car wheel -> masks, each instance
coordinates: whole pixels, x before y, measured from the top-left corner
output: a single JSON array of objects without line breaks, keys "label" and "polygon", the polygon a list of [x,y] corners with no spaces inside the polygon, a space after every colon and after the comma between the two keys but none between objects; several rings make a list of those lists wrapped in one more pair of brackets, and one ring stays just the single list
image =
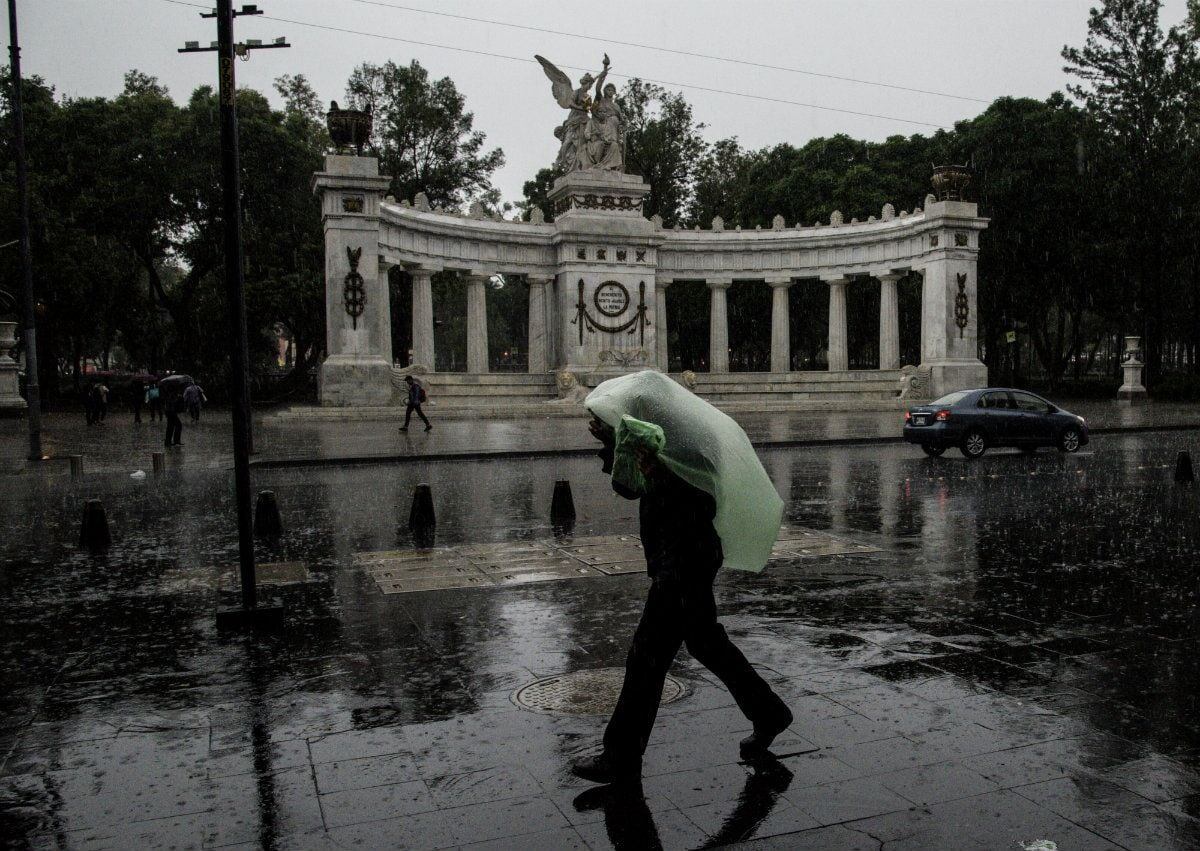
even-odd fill
[{"label": "car wheel", "polygon": [[1059,440],[1059,449],[1065,453],[1072,453],[1077,451],[1081,445],[1081,436],[1079,430],[1073,427],[1069,427],[1061,433]]},{"label": "car wheel", "polygon": [[973,429],[966,434],[960,447],[962,454],[969,459],[975,459],[981,457],[987,449],[987,440],[985,435],[981,431]]},{"label": "car wheel", "polygon": [[939,457],[945,452],[945,447],[926,444],[922,444],[921,447],[925,454],[931,457]]}]

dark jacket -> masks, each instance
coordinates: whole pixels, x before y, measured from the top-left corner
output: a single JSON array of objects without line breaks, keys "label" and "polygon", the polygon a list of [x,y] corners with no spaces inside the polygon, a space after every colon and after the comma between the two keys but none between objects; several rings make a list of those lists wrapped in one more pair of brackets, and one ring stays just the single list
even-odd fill
[{"label": "dark jacket", "polygon": [[415,406],[419,406],[421,403],[420,392],[421,394],[421,386],[415,379],[408,387],[408,404]]},{"label": "dark jacket", "polygon": [[[647,572],[652,578],[661,574],[700,570],[715,573],[724,560],[720,538],[713,524],[717,507],[713,497],[660,466],[657,474],[649,480],[647,493],[639,494],[613,481],[613,490],[626,499],[639,499],[640,535],[647,562]],[[606,473],[612,473],[613,447],[606,444],[599,452]]]}]

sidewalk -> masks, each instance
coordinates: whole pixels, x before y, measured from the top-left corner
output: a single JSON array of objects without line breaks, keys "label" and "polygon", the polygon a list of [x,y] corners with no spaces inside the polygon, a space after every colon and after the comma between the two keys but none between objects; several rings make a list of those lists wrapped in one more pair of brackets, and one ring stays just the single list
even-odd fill
[{"label": "sidewalk", "polygon": [[[595,442],[579,418],[438,421],[436,409],[429,411],[435,430],[426,434],[418,424],[408,434],[397,431],[398,421],[282,423],[269,416],[257,420],[255,431],[256,453],[251,463],[258,468],[369,463],[567,455],[594,451]],[[44,421],[45,453],[52,456],[84,454],[85,470],[109,472],[150,470],[152,453],[162,451],[162,424],[145,422],[135,427],[128,413],[117,411],[104,424],[87,429],[80,415],[50,414]],[[901,412],[758,412],[733,413],[756,447],[793,447],[896,442],[900,439]],[[1121,405],[1115,402],[1065,401],[1062,406],[1086,418],[1093,433],[1200,428],[1200,405],[1178,404]],[[168,465],[175,469],[228,468],[232,462],[227,411],[209,410],[198,428],[186,421],[183,448],[168,451]],[[0,420],[0,474],[26,471],[24,421]],[[57,464],[65,471],[65,459]]]}]

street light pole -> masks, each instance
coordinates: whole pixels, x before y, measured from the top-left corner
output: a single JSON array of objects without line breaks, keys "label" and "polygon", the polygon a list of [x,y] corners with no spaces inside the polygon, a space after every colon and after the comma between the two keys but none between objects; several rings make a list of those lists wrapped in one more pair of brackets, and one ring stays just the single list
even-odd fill
[{"label": "street light pole", "polygon": [[[260,615],[277,616],[278,609],[259,607],[256,593],[255,566],[249,461],[251,450],[251,412],[249,388],[249,360],[246,321],[240,199],[240,162],[236,105],[235,55],[245,56],[248,50],[269,47],[289,47],[282,38],[269,45],[253,42],[234,45],[233,22],[235,16],[262,14],[255,5],[247,5],[235,14],[231,0],[218,0],[215,12],[200,15],[205,18],[217,17],[218,91],[221,146],[224,267],[228,318],[231,371],[232,420],[241,600],[240,609],[218,614],[218,619],[233,624],[255,619]],[[208,52],[215,48],[200,48],[198,43],[190,42],[179,52]]]},{"label": "street light pole", "polygon": [[23,282],[24,320],[25,327],[23,336],[26,364],[26,401],[28,409],[29,460],[42,460],[41,429],[41,408],[36,336],[36,314],[33,290],[29,226],[28,178],[26,161],[20,60],[16,0],[8,0],[10,39],[10,59],[12,82],[12,104],[18,202],[20,262]]}]

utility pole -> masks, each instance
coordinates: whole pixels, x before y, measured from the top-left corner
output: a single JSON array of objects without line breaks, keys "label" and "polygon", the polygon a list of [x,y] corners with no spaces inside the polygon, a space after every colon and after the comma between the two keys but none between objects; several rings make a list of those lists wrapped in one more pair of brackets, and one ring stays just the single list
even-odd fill
[{"label": "utility pole", "polygon": [[41,432],[41,408],[36,336],[36,313],[33,289],[29,227],[28,177],[26,160],[22,95],[22,81],[18,35],[16,0],[8,0],[10,39],[10,58],[12,81],[12,104],[18,202],[18,214],[20,223],[19,242],[20,261],[23,283],[24,319],[24,341],[26,374],[26,401],[28,409],[29,449],[28,459],[38,461],[42,460]]},{"label": "utility pole", "polygon": [[218,612],[218,624],[241,625],[279,617],[279,609],[257,605],[249,459],[251,451],[251,413],[249,389],[249,363],[246,321],[240,199],[240,163],[236,106],[235,57],[246,58],[250,50],[291,47],[282,37],[269,44],[256,40],[234,44],[233,21],[238,16],[263,14],[255,5],[243,5],[240,11],[233,11],[231,0],[217,0],[217,7],[210,13],[202,13],[201,18],[216,18],[218,41],[203,49],[198,42],[187,42],[179,53],[218,52],[218,64],[224,239],[224,264],[229,330],[234,461],[241,597],[241,608]]}]

